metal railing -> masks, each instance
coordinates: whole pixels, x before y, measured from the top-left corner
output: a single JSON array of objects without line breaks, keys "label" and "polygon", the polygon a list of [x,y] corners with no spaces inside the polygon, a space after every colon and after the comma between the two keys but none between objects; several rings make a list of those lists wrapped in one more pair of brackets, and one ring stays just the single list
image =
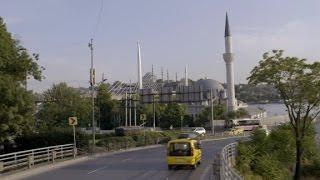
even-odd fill
[{"label": "metal railing", "polygon": [[237,150],[236,148],[238,143],[237,142],[229,144],[222,149],[221,153],[216,155],[214,160],[213,167],[213,177],[211,178],[220,180],[242,180],[243,178],[234,170],[233,166],[235,165],[236,161],[236,154]]},{"label": "metal railing", "polygon": [[65,145],[60,145],[41,148],[22,151],[6,154],[0,155],[0,173],[6,171],[22,168],[31,168],[35,165],[40,163],[49,162],[54,163],[58,159],[63,159],[69,157],[75,157],[77,153],[77,149],[74,146],[74,144],[63,144]]}]

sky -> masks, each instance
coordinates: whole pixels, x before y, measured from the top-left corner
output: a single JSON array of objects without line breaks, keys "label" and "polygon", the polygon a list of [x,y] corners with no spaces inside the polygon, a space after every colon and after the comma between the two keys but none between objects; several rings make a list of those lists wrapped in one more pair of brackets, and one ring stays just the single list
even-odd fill
[{"label": "sky", "polygon": [[129,0],[1,0],[0,14],[14,38],[21,40],[22,45],[31,53],[40,53],[40,59],[39,64],[47,69],[43,73],[45,79],[40,82],[30,79],[28,83],[28,89],[41,92],[51,87],[53,83],[65,82],[74,87],[87,87],[89,79],[90,57],[89,41],[93,37],[94,55],[94,64],[99,82],[103,72],[109,83],[118,80],[126,82],[137,82],[137,55],[136,44],[139,40],[141,44],[142,64],[143,73],[150,71],[153,63],[155,73],[159,78],[162,66],[164,71],[168,70],[171,79],[175,79],[175,72],[181,79],[184,73],[184,66],[188,65],[189,78],[196,80],[205,77],[215,79],[222,83],[226,82],[225,71],[225,63],[222,57],[224,50],[224,33],[225,13],[228,12],[235,56],[234,66],[235,76],[235,83],[246,83],[251,70],[261,59],[263,53],[275,49],[285,49],[285,55],[306,58],[311,62],[318,60],[320,56],[320,20],[320,1],[316,0],[303,1],[299,0],[271,0],[265,1],[237,0]]}]

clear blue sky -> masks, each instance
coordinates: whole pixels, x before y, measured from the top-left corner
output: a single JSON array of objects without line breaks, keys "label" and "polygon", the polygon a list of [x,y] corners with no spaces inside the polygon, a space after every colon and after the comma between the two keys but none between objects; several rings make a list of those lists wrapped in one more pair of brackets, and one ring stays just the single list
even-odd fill
[{"label": "clear blue sky", "polygon": [[[151,65],[154,64],[156,73],[159,77],[161,66],[169,70],[172,80],[176,71],[182,77],[185,63],[189,68],[189,77],[195,79],[206,77],[215,79],[221,82],[225,82],[225,64],[222,58],[224,50],[224,30],[225,12],[228,10],[235,55],[235,81],[245,83],[250,70],[257,64],[264,52],[279,48],[285,50],[287,55],[297,56],[307,58],[311,61],[318,60],[320,56],[320,33],[320,1],[282,0],[255,1],[245,0],[223,0],[219,1],[207,0],[196,1],[192,0],[30,0],[26,1],[12,0],[1,0],[0,12],[6,23],[10,32],[22,41],[23,45],[32,52],[40,53],[40,64],[46,68],[43,75],[47,78],[41,82],[29,81],[29,88],[39,92],[46,89],[54,83],[64,81],[75,87],[82,86],[88,86],[88,80],[90,60],[88,44],[90,38],[94,37],[95,55],[95,65],[99,80],[103,72],[109,80],[136,81],[136,41],[140,40],[142,48],[143,72],[151,71]],[[99,12],[102,12],[98,24]]]}]

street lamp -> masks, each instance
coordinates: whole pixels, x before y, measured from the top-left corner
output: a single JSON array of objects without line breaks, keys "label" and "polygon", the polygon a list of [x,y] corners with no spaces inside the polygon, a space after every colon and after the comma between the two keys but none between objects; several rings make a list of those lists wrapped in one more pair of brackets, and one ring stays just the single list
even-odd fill
[{"label": "street lamp", "polygon": [[93,148],[95,145],[95,122],[94,115],[95,117],[94,113],[95,115],[94,108],[94,92],[95,76],[95,69],[93,67],[93,39],[90,39],[90,43],[88,45],[90,49],[91,55],[91,60],[90,77],[90,84],[91,90],[92,106],[92,128]]}]

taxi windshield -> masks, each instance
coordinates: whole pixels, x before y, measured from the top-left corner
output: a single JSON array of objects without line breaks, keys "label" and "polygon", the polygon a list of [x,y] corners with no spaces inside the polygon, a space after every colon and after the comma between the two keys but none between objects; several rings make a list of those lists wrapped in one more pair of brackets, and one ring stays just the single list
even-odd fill
[{"label": "taxi windshield", "polygon": [[171,143],[169,147],[169,155],[172,156],[190,156],[191,154],[191,150],[190,143],[184,142],[179,142],[175,143]]}]

